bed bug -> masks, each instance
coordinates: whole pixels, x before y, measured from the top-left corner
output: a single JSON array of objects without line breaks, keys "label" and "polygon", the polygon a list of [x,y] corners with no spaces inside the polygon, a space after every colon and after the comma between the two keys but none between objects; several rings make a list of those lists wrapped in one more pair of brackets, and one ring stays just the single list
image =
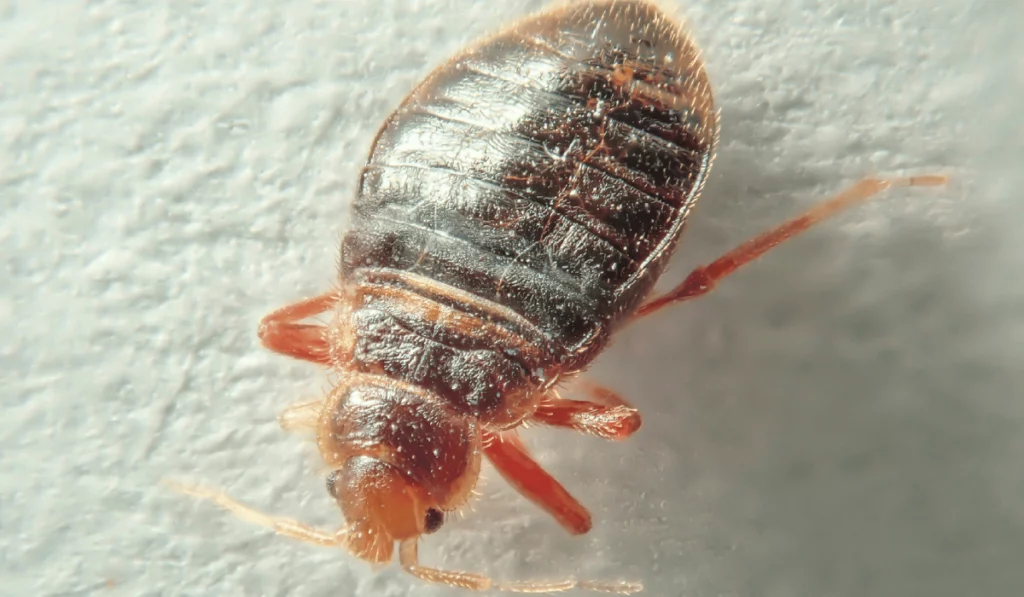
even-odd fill
[{"label": "bed bug", "polygon": [[350,226],[342,241],[338,286],[324,294],[278,309],[260,321],[258,336],[269,350],[329,367],[340,379],[325,399],[288,408],[280,419],[286,428],[311,428],[330,471],[326,485],[347,523],[332,533],[254,511],[219,492],[184,487],[278,533],[319,545],[342,547],[372,564],[390,562],[397,542],[401,566],[420,579],[466,588],[538,592],[577,587],[626,593],[639,590],[639,583],[563,581],[497,584],[481,575],[428,568],[418,562],[417,539],[440,528],[447,514],[463,506],[475,487],[484,457],[523,495],[549,513],[570,533],[585,534],[592,525],[590,513],[532,458],[515,432],[524,423],[545,424],[617,441],[632,435],[641,425],[640,413],[612,390],[587,384],[591,400],[568,400],[558,395],[559,384],[576,376],[607,346],[613,332],[666,306],[707,294],[722,278],[808,227],[889,187],[943,184],[942,176],[866,180],[697,269],[670,292],[651,296],[710,173],[720,119],[699,51],[683,28],[645,0],[575,1],[526,18],[458,54],[427,77],[383,124],[362,171]]}]

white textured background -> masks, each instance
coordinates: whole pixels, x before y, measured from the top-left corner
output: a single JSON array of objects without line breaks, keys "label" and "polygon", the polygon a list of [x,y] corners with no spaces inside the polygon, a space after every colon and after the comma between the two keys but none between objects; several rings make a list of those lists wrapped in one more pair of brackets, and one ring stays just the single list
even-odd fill
[{"label": "white textured background", "polygon": [[[820,597],[1009,596],[1024,592],[1024,209],[1023,44],[1009,26],[1023,21],[1019,1],[693,0],[684,11],[705,53],[724,117],[720,157],[669,278],[677,281],[687,270],[867,173],[946,172],[957,176],[950,189],[891,193],[772,253],[709,296],[628,331],[594,370],[594,377],[622,391],[646,412],[646,426],[629,443],[610,445],[564,432],[534,430],[526,436],[541,458],[595,512],[595,530],[574,540],[489,472],[474,510],[422,544],[424,560],[511,578],[577,575],[644,579],[651,595]],[[255,345],[255,324],[265,311],[327,287],[357,173],[376,128],[414,83],[461,44],[540,5],[461,0],[153,2],[0,1],[0,290],[0,595],[99,595],[282,596],[455,595],[412,582],[393,566],[377,574],[346,555],[282,540],[156,485],[164,476],[216,485],[257,506],[331,528],[341,519],[324,491],[312,444],[279,431],[274,415],[285,405],[321,393],[326,380],[315,368],[269,354]]]}]

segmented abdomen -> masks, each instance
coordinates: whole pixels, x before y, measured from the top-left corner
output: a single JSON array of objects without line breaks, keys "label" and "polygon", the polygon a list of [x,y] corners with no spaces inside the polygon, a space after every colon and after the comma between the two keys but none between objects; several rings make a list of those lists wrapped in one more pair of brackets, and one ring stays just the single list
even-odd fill
[{"label": "segmented abdomen", "polygon": [[[382,128],[363,174],[351,228],[343,241],[342,280],[407,272],[508,308],[528,324],[527,336],[542,344],[548,358],[567,370],[582,367],[599,351],[616,320],[636,307],[660,275],[710,165],[717,127],[709,86],[694,47],[678,28],[643,3],[582,3],[566,9],[561,20],[529,21],[472,49],[436,71],[409,98]],[[495,357],[537,380],[536,363],[513,351],[494,349]],[[380,312],[396,320],[404,316],[390,307]],[[501,326],[508,317],[493,317]]]}]

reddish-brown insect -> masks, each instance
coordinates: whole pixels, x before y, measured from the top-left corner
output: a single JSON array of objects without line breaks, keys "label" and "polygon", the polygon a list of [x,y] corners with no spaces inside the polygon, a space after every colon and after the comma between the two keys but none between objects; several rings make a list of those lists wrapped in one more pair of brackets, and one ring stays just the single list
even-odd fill
[{"label": "reddish-brown insect", "polygon": [[[340,382],[323,401],[291,407],[281,417],[285,427],[315,429],[320,452],[332,471],[326,485],[347,520],[340,532],[326,532],[253,511],[220,493],[184,488],[282,534],[321,545],[342,547],[374,564],[390,561],[397,541],[403,567],[420,579],[468,588],[540,592],[578,587],[617,592],[639,591],[639,584],[620,582],[493,583],[485,576],[422,567],[417,558],[417,537],[438,530],[446,514],[464,505],[477,481],[483,456],[515,487],[575,535],[591,529],[590,513],[532,459],[514,431],[525,422],[564,427],[607,439],[624,439],[640,428],[640,413],[610,390],[589,385],[592,401],[561,399],[556,386],[580,372],[602,351],[614,331],[665,306],[705,294],[725,276],[817,222],[890,186],[943,184],[938,176],[885,180],[868,179],[691,273],[682,284],[660,296],[649,298],[709,173],[718,131],[718,116],[699,52],[685,31],[646,0],[578,1],[526,19],[463,52],[432,73],[388,119],[378,135],[361,178],[352,224],[343,241],[338,288],[271,313],[260,324],[259,337],[270,350],[325,365],[340,374]],[[303,323],[326,313],[327,323]]]}]

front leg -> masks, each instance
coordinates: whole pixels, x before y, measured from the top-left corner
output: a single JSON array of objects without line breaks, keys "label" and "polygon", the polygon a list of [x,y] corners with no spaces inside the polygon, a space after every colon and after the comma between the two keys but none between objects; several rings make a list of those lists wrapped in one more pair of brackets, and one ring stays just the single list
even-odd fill
[{"label": "front leg", "polygon": [[317,400],[304,403],[295,404],[286,408],[278,416],[278,421],[283,430],[290,432],[299,432],[316,430],[325,404],[323,400]]},{"label": "front leg", "polygon": [[571,534],[577,535],[587,533],[592,527],[591,516],[587,509],[574,498],[564,487],[533,460],[526,448],[515,433],[498,434],[491,432],[484,432],[484,453],[501,475],[526,498],[550,514]]}]

